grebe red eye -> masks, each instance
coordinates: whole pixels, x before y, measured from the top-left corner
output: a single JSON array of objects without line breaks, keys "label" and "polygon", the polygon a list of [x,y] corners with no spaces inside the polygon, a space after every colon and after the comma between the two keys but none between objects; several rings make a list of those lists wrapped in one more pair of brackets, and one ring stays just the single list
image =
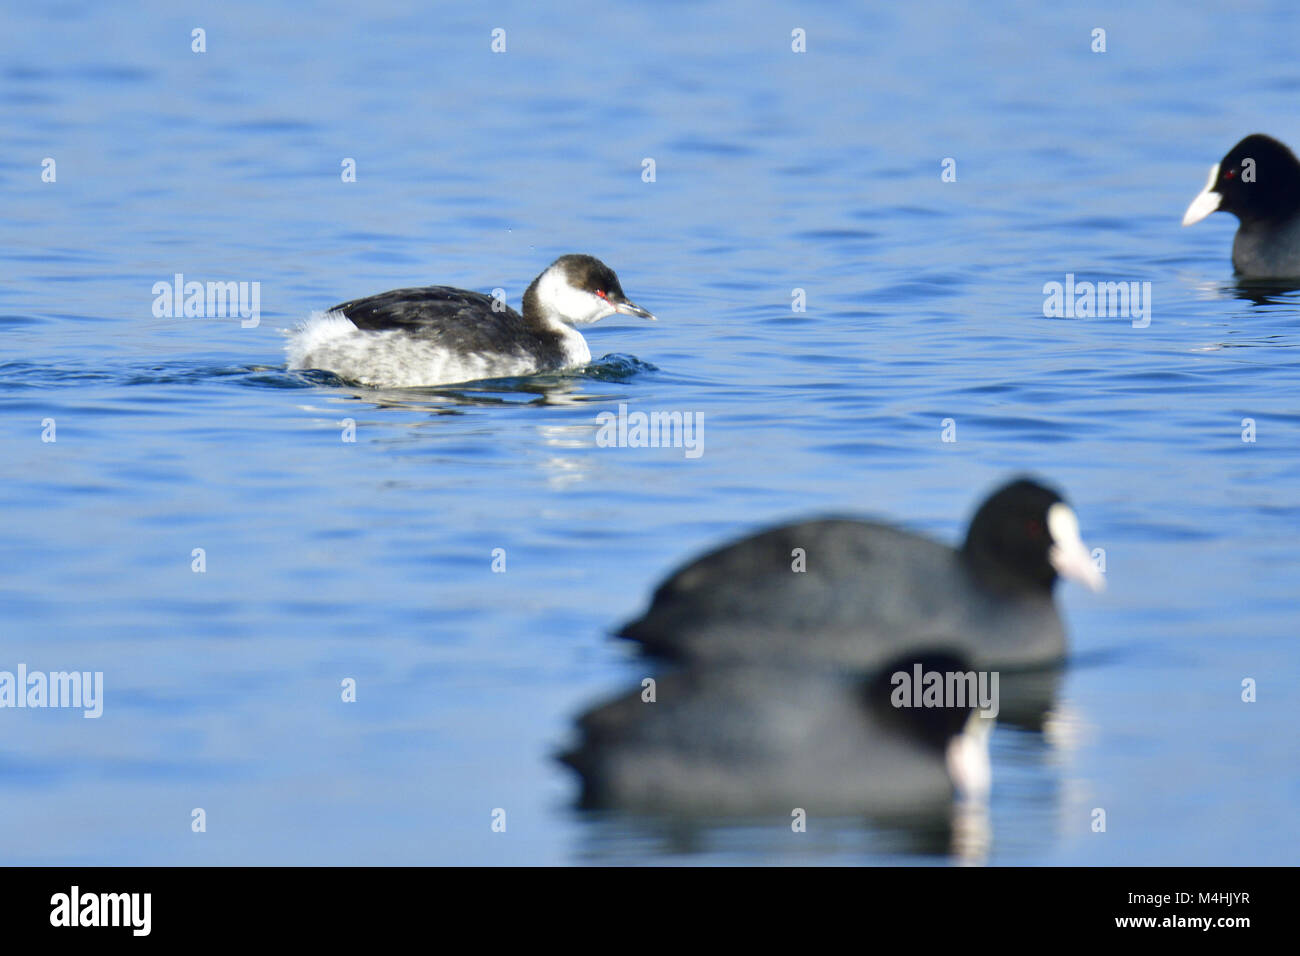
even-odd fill
[{"label": "grebe red eye", "polygon": [[596,290],[595,294],[602,298],[606,298],[606,292],[602,290]]}]

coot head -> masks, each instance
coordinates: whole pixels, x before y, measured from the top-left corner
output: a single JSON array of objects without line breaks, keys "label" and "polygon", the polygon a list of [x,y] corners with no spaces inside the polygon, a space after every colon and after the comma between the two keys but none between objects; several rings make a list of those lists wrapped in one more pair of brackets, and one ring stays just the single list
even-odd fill
[{"label": "coot head", "polygon": [[1059,493],[1026,477],[1011,482],[993,493],[976,512],[961,550],[966,565],[981,583],[998,590],[1013,591],[1039,590],[1050,592],[1058,577],[1076,579],[1094,591],[1103,590],[1104,582],[1080,536],[1078,518]]},{"label": "coot head", "polygon": [[1243,224],[1258,222],[1282,222],[1300,214],[1300,163],[1290,149],[1278,140],[1263,134],[1252,134],[1241,140],[1211,170],[1206,186],[1189,206],[1182,221],[1184,226],[1193,225],[1217,210],[1235,214]]}]

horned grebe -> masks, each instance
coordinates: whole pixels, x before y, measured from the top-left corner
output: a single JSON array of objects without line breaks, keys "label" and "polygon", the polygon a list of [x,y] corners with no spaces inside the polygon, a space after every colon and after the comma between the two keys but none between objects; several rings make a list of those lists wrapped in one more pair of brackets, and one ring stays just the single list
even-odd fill
[{"label": "horned grebe", "polygon": [[346,380],[377,387],[419,387],[523,375],[584,365],[592,359],[586,341],[573,326],[593,323],[617,312],[653,320],[655,316],[626,299],[615,272],[589,255],[563,255],[532,282],[523,296],[522,315],[501,302],[481,293],[443,286],[400,289],[344,303],[314,316],[293,333],[287,348],[290,368],[327,370]]}]

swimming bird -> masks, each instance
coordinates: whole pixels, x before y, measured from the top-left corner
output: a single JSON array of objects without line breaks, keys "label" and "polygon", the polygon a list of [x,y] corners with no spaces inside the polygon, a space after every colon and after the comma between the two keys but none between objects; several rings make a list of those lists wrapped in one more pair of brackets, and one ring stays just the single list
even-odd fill
[{"label": "swimming bird", "polygon": [[1195,224],[1217,210],[1237,215],[1240,223],[1233,242],[1232,260],[1236,272],[1244,278],[1300,278],[1300,162],[1288,147],[1272,137],[1262,134],[1252,134],[1241,140],[1212,168],[1206,185],[1189,206],[1182,220],[1183,227]]},{"label": "swimming bird", "polygon": [[343,303],[313,317],[293,334],[287,347],[290,369],[322,369],[352,382],[379,387],[430,386],[523,375],[582,366],[592,360],[588,345],[575,326],[590,324],[617,313],[653,320],[655,316],[628,300],[614,271],[589,254],[560,256],[529,285],[522,299],[522,315],[501,301],[481,293],[443,286],[401,289]]},{"label": "swimming bird", "polygon": [[918,664],[922,674],[971,675],[969,662],[944,652],[920,652],[895,661],[869,677],[752,664],[692,667],[658,678],[653,702],[645,701],[641,688],[591,710],[579,718],[579,743],[559,758],[578,772],[582,781],[581,806],[673,815],[741,816],[777,812],[787,817],[796,806],[813,815],[864,813],[883,816],[939,815],[951,809],[954,796],[980,802],[991,787],[988,740],[995,719],[981,715],[973,698],[940,700],[940,707],[896,706],[900,673],[910,680]]},{"label": "swimming bird", "polygon": [[787,524],[729,543],[685,565],[657,587],[647,612],[618,631],[655,656],[689,661],[730,660],[831,664],[868,670],[912,648],[935,645],[955,648],[983,668],[1032,668],[1055,664],[1064,658],[1067,638],[1052,595],[1058,576],[1073,578],[1098,591],[1105,583],[1080,536],[1077,516],[1057,492],[1024,477],[1006,484],[987,498],[974,515],[963,543],[956,549],[888,524],[837,517]]}]

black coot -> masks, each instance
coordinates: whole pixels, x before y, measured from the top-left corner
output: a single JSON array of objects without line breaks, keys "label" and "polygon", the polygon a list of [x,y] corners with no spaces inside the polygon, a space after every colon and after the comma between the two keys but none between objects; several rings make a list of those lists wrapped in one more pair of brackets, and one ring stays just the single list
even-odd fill
[{"label": "black coot", "polygon": [[1244,279],[1300,278],[1300,162],[1286,145],[1264,134],[1253,134],[1241,140],[1212,168],[1206,185],[1189,206],[1183,218],[1183,226],[1193,225],[1216,211],[1230,212],[1240,220],[1234,240],[1232,256],[1234,268]]},{"label": "black coot", "polygon": [[1022,478],[997,489],[976,512],[963,545],[956,549],[884,523],[831,518],[785,525],[730,543],[684,566],[659,586],[646,613],[622,628],[620,635],[640,642],[653,656],[690,661],[742,660],[804,664],[830,663],[869,671],[916,647],[952,647],[983,668],[1029,668],[1059,662],[1065,655],[1065,633],[1052,596],[1057,576],[1075,577],[1097,591],[1104,583],[1079,535],[1077,518],[1057,492]]},{"label": "black coot", "polygon": [[895,673],[948,675],[971,674],[969,662],[945,652],[917,653],[896,660],[871,677],[851,677],[841,672],[747,664],[694,666],[658,679],[653,702],[646,702],[640,689],[586,712],[579,720],[580,740],[574,749],[560,758],[581,774],[583,806],[678,816],[741,816],[803,809],[810,815],[863,813],[886,817],[948,814],[955,792],[979,801],[988,790],[990,779],[987,740],[995,720],[976,711],[977,699],[938,707],[897,707]]}]

